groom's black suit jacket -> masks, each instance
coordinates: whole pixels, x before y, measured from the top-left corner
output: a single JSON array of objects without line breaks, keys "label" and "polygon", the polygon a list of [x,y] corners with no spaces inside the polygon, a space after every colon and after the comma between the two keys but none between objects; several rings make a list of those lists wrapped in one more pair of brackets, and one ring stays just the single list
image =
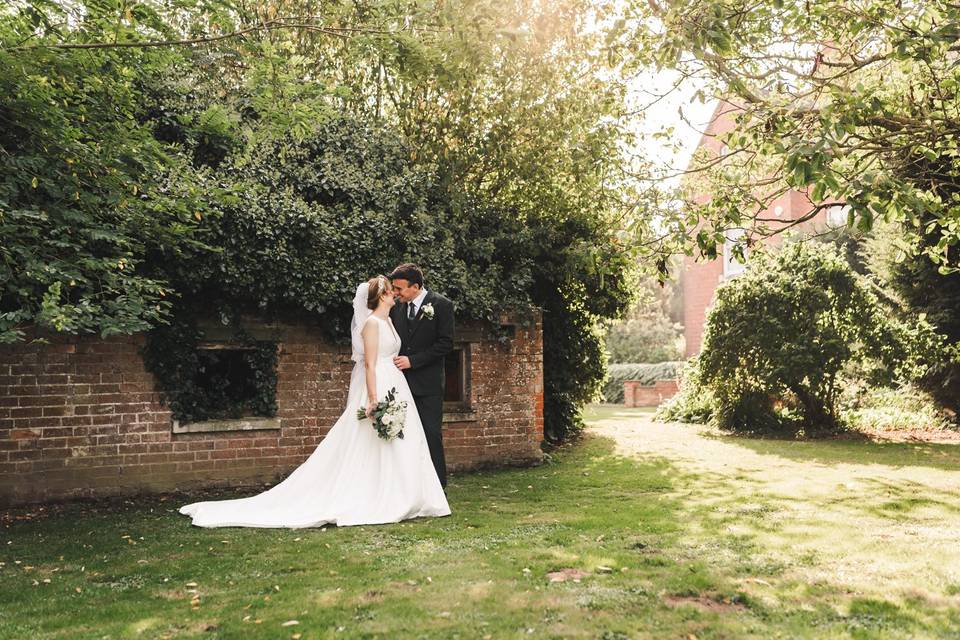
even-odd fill
[{"label": "groom's black suit jacket", "polygon": [[[399,355],[408,357],[412,367],[404,371],[412,394],[416,396],[442,395],[444,391],[444,357],[453,350],[455,325],[454,318],[454,305],[448,298],[429,290],[412,324],[407,317],[408,307],[406,303],[398,303],[391,310],[390,316],[401,338],[401,347]],[[435,312],[432,318],[425,317],[423,308],[431,304]]]}]

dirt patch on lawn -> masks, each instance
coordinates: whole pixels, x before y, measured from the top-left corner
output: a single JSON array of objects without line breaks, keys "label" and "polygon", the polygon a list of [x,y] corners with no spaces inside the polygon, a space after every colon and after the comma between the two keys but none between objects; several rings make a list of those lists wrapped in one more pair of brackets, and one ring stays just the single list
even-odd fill
[{"label": "dirt patch on lawn", "polygon": [[915,429],[901,429],[903,430],[889,431],[865,432],[865,436],[871,440],[881,442],[908,442],[938,444],[955,444],[960,443],[960,430],[952,429],[931,430]]},{"label": "dirt patch on lawn", "polygon": [[369,604],[383,602],[385,595],[383,590],[368,590],[357,598],[357,601],[361,604]]},{"label": "dirt patch on lawn", "polygon": [[690,606],[705,611],[720,613],[733,613],[744,612],[748,609],[742,604],[733,602],[729,600],[718,600],[711,597],[702,596],[664,596],[662,599],[665,604],[672,608],[676,608],[684,606]]}]

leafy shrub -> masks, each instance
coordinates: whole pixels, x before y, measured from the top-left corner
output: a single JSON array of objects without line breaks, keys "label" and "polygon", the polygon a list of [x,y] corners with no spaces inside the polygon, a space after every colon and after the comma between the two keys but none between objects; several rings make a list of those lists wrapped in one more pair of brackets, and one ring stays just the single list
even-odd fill
[{"label": "leafy shrub", "polygon": [[684,363],[679,361],[649,363],[609,364],[603,388],[603,398],[606,402],[615,403],[622,403],[624,399],[623,383],[628,380],[640,380],[643,384],[652,385],[658,380],[667,380],[676,379],[678,374]]},{"label": "leafy shrub", "polygon": [[802,428],[807,434],[833,431],[841,427],[837,403],[841,385],[841,369],[850,362],[879,360],[888,372],[900,370],[907,359],[907,344],[914,335],[888,318],[865,282],[853,272],[832,246],[802,241],[788,245],[779,251],[755,251],[748,263],[750,268],[741,276],[720,286],[708,319],[700,360],[700,382],[715,395],[714,421],[722,428],[741,431],[794,433]]},{"label": "leafy shrub", "polygon": [[[196,239],[198,220],[206,210],[205,199],[217,192],[177,148],[157,140],[140,120],[145,108],[143,98],[126,72],[134,68],[146,79],[160,73],[173,54],[153,49],[68,51],[40,48],[30,51],[0,50],[0,267],[0,343],[24,340],[28,326],[67,333],[97,333],[103,336],[144,330],[169,317],[171,289],[150,258],[156,254],[168,259]],[[43,10],[0,10],[0,43],[36,41]],[[83,31],[95,38],[96,19],[86,16]]]},{"label": "leafy shrub", "polygon": [[[676,281],[669,280],[661,284],[655,278],[646,278],[641,281],[640,298],[627,313],[625,318],[611,324],[607,330],[605,340],[609,363],[658,363],[682,359],[684,349],[682,327],[671,320],[671,313],[681,299]],[[681,264],[671,265],[672,273],[678,273],[681,269]]]},{"label": "leafy shrub", "polygon": [[893,387],[874,387],[863,384],[847,384],[841,398],[841,409],[844,420],[853,429],[865,432],[880,432],[904,430],[935,431],[956,425],[931,395],[914,384],[909,383]]},{"label": "leafy shrub", "polygon": [[945,272],[924,253],[938,242],[939,232],[928,226],[935,219],[929,213],[922,222],[923,233],[918,233],[893,223],[879,224],[861,248],[861,254],[871,274],[878,279],[886,295],[884,301],[893,312],[908,321],[920,315],[933,325],[948,347],[940,350],[940,355],[917,381],[917,385],[926,391],[957,418],[960,414],[960,288],[960,262],[955,254],[948,254]]},{"label": "leafy shrub", "polygon": [[[223,161],[216,174],[221,183],[230,185],[230,195],[215,204],[217,215],[207,224],[206,242],[218,248],[217,252],[199,251],[169,267],[170,278],[184,297],[183,306],[206,309],[215,314],[225,308],[232,317],[237,309],[268,315],[305,311],[321,318],[330,338],[345,335],[356,284],[376,273],[386,272],[412,253],[412,239],[434,234],[425,228],[428,178],[409,164],[407,147],[393,130],[344,118],[333,118],[318,126],[309,137],[300,141],[290,136],[262,139]],[[431,253],[446,254],[447,242],[442,238],[424,248],[425,268],[431,272],[429,285],[444,291],[446,282],[432,270]]]},{"label": "leafy shrub", "polygon": [[695,357],[687,361],[679,373],[679,388],[678,393],[660,405],[655,415],[655,419],[659,421],[671,421],[688,423],[705,424],[709,423],[713,417],[715,400],[711,391],[700,384],[699,359]]},{"label": "leafy shrub", "polygon": [[682,336],[680,325],[671,322],[669,318],[661,314],[653,313],[629,319],[613,325],[608,330],[606,336],[606,349],[611,363],[629,363],[638,362],[657,363],[675,360],[682,356]]}]

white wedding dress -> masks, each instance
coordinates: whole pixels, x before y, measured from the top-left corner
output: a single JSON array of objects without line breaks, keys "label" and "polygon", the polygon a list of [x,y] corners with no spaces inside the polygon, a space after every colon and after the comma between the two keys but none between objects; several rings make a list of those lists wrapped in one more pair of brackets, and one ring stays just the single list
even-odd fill
[{"label": "white wedding dress", "polygon": [[400,339],[391,321],[369,316],[379,323],[379,347],[376,367],[377,397],[381,399],[394,387],[397,399],[407,401],[407,415],[402,438],[387,441],[379,438],[370,421],[357,419],[357,410],[366,404],[365,364],[356,339],[363,322],[367,321],[357,301],[367,295],[365,282],[356,294],[354,325],[354,366],[344,412],[307,460],[280,483],[263,493],[247,498],[193,503],[182,507],[180,513],[191,516],[192,524],[203,527],[272,527],[301,528],[328,524],[341,526],[389,523],[422,516],[445,516],[451,513],[444,493],[432,464],[422,425],[404,374],[392,363],[400,348]]}]

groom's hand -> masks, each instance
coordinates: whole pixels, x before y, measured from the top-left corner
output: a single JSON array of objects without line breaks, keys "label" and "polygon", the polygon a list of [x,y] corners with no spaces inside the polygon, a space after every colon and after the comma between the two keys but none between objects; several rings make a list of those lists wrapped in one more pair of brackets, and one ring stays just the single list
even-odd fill
[{"label": "groom's hand", "polygon": [[408,356],[398,356],[394,357],[393,361],[396,367],[401,370],[409,369],[411,366]]}]

